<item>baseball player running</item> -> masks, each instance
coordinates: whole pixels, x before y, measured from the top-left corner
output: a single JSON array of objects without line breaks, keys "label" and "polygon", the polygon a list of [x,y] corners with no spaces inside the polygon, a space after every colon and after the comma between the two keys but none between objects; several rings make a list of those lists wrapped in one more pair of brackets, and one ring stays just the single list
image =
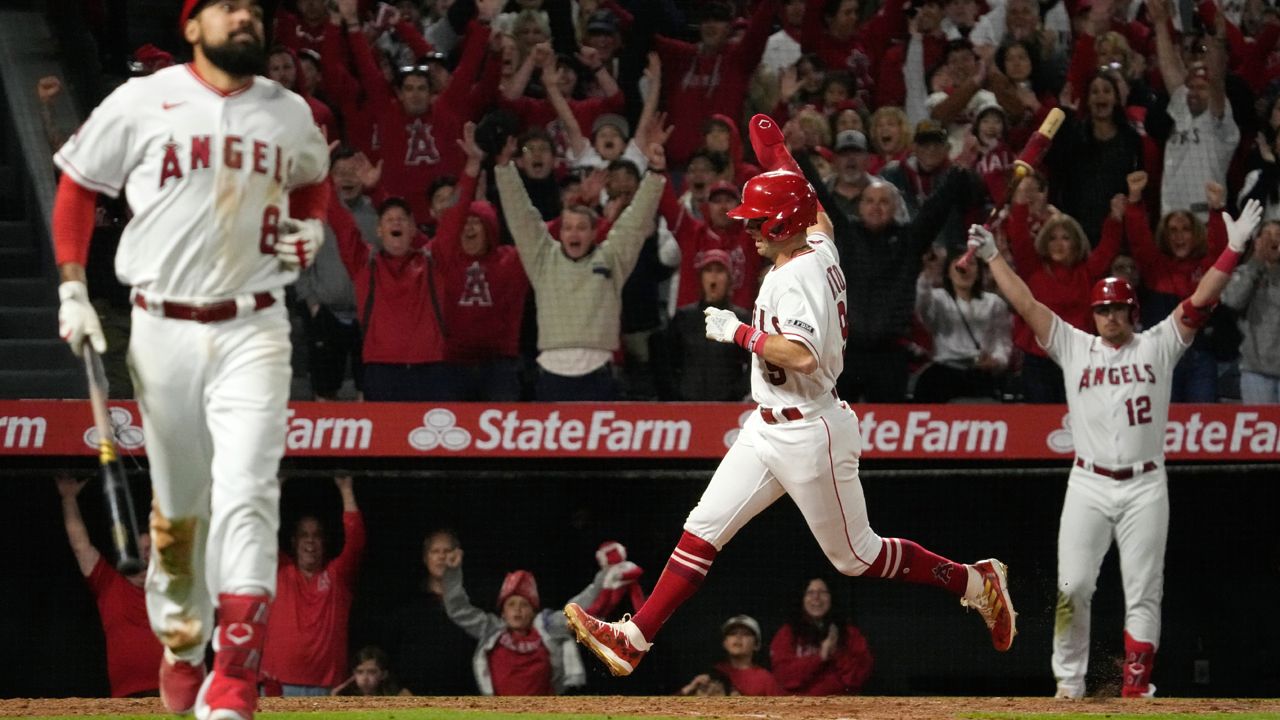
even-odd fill
[{"label": "baseball player running", "polygon": [[753,353],[752,394],[761,407],[750,417],[685,523],[683,533],[649,599],[634,616],[615,623],[601,622],[573,603],[564,608],[570,624],[583,642],[617,675],[629,675],[651,647],[652,639],[678,606],[697,592],[718,553],[749,520],[785,494],[792,496],[826,555],[842,574],[872,576],[943,587],[960,597],[962,604],[979,610],[998,650],[1008,650],[1015,633],[1015,615],[1008,592],[1005,566],[993,559],[966,566],[941,557],[906,539],[880,537],[871,529],[858,472],[860,449],[857,415],[833,393],[836,379],[842,370],[846,335],[846,285],[825,213],[819,213],[815,193],[803,176],[783,169],[762,174],[746,183],[741,204],[728,214],[746,222],[759,254],[773,263],[758,293],[751,326],[740,322],[731,310],[706,309],[706,335],[713,340],[740,345]]},{"label": "baseball player running", "polygon": [[[84,272],[98,192],[114,197],[125,191],[133,213],[115,258],[118,278],[133,287],[132,334],[128,357],[143,421],[154,495],[150,524],[154,553],[145,585],[149,619],[165,650],[160,672],[161,698],[171,712],[195,711],[200,720],[253,717],[259,661],[276,574],[279,484],[276,476],[283,451],[290,372],[289,324],[284,305],[284,289],[313,258],[324,237],[321,221],[327,202],[327,147],[303,99],[256,74],[265,61],[262,12],[257,0],[183,0],[179,28],[193,48],[194,61],[130,81],[109,95],[54,158],[63,173],[55,201],[53,232],[61,278],[60,333],[78,354],[86,341],[101,353],[107,345],[86,289]],[[216,652],[212,672],[205,674],[205,647],[212,634]],[[214,634],[214,605],[221,623]]]},{"label": "baseball player running", "polygon": [[1052,662],[1059,698],[1082,698],[1088,661],[1091,600],[1102,561],[1114,538],[1118,548],[1126,602],[1124,641],[1123,697],[1151,697],[1156,689],[1150,678],[1159,641],[1164,558],[1170,509],[1163,449],[1174,366],[1208,318],[1261,216],[1261,205],[1250,199],[1236,220],[1224,214],[1229,244],[1192,293],[1165,320],[1138,334],[1133,331],[1138,309],[1134,291],[1127,281],[1112,277],[1096,282],[1091,297],[1097,337],[1072,327],[1034,298],[1027,286],[1000,255],[990,232],[978,225],[970,227],[969,244],[989,266],[1002,294],[1033,330],[1040,345],[1062,366],[1076,454],[1063,503],[1058,542],[1058,596]]}]

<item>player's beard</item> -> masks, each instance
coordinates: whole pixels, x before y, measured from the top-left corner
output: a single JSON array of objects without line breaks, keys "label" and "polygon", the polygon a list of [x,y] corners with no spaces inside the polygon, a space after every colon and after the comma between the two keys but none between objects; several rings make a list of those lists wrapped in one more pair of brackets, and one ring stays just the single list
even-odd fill
[{"label": "player's beard", "polygon": [[214,65],[230,75],[237,77],[242,77],[264,73],[267,59],[264,43],[255,33],[252,43],[237,42],[230,38],[218,47],[202,43],[201,48],[206,58]]}]

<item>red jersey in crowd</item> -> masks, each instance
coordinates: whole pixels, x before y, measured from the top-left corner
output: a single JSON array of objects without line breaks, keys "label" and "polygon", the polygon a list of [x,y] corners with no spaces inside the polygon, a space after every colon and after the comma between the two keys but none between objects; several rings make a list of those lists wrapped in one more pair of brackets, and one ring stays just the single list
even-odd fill
[{"label": "red jersey in crowd", "polygon": [[799,643],[789,623],[778,630],[770,644],[770,655],[774,676],[787,693],[813,696],[851,694],[858,693],[870,675],[873,665],[873,659],[865,638],[856,627],[847,624],[843,629],[843,641],[828,660],[821,659],[819,646]]},{"label": "red jersey in crowd", "polygon": [[982,178],[990,197],[998,201],[1006,197],[1006,192],[1010,170],[1013,166],[1015,158],[1014,154],[1005,142],[1001,141],[989,147],[981,147],[977,150],[978,154],[972,169]]},{"label": "red jersey in crowd", "polygon": [[86,581],[94,594],[105,636],[108,676],[112,697],[124,697],[158,690],[158,675],[163,649],[151,628],[147,614],[144,589],[134,585],[100,555]]},{"label": "red jersey in crowd", "polygon": [[305,576],[289,556],[282,553],[278,567],[276,595],[269,615],[267,635],[261,665],[263,674],[284,684],[335,687],[347,677],[348,623],[355,581],[365,543],[365,528],[360,512],[343,512],[344,544],[342,552],[311,577]]},{"label": "red jersey in crowd", "polygon": [[1144,204],[1129,204],[1126,214],[1126,231],[1133,258],[1138,268],[1143,286],[1151,291],[1182,298],[1192,295],[1204,274],[1215,262],[1227,245],[1226,227],[1220,212],[1210,211],[1207,232],[1207,248],[1204,256],[1179,258],[1161,251],[1153,239]]},{"label": "red jersey in crowd", "polygon": [[376,122],[364,121],[367,126],[376,127],[377,136],[368,143],[383,163],[381,184],[389,195],[402,197],[410,203],[416,221],[429,217],[430,202],[426,190],[439,175],[459,175],[466,160],[456,141],[462,137],[463,126],[467,121],[478,120],[495,96],[502,66],[496,59],[485,64],[485,72],[480,74],[490,35],[489,27],[472,20],[466,33],[461,59],[448,84],[432,101],[425,113],[410,117],[382,75],[362,34],[348,33],[353,60],[368,99],[364,112],[374,114]]},{"label": "red jersey in crowd", "polygon": [[662,60],[662,97],[674,130],[666,145],[667,156],[673,165],[683,166],[694,151],[702,145],[702,129],[705,119],[712,114],[741,117],[750,81],[761,59],[778,8],[778,0],[761,0],[753,11],[746,32],[740,41],[728,44],[716,52],[704,52],[701,45],[659,36],[655,36],[655,47]]},{"label": "red jersey in crowd", "polygon": [[725,675],[736,690],[743,696],[781,696],[786,694],[770,671],[757,665],[746,668],[735,668],[726,661],[716,664],[715,669]]},{"label": "red jersey in crowd", "polygon": [[[523,96],[513,100],[501,98],[499,105],[515,113],[525,128],[543,127],[552,139],[553,149],[557,158],[564,158],[569,145],[567,133],[550,102],[544,99]],[[596,119],[606,113],[621,114],[625,112],[625,96],[620,91],[606,97],[591,97],[583,99],[566,98],[569,106],[583,133],[590,137],[590,131]]]},{"label": "red jersey in crowd", "polygon": [[[1043,259],[1036,253],[1035,242],[1028,225],[1029,211],[1026,204],[1013,204],[1007,224],[1006,231],[1017,272],[1027,284],[1035,298],[1071,325],[1089,333],[1095,332],[1090,301],[1092,285],[1107,274],[1112,260],[1119,251],[1124,226],[1108,214],[1103,224],[1101,240],[1086,259],[1071,266],[1062,265]],[[1013,336],[1015,345],[1027,353],[1042,357],[1048,356],[1039,345],[1032,330],[1019,316],[1014,314]]]},{"label": "red jersey in crowd", "polygon": [[[340,255],[353,284],[358,316],[363,326],[362,360],[366,363],[413,364],[443,361],[444,341],[436,312],[439,305],[441,279],[435,263],[421,247],[426,244],[426,236],[419,236],[415,244],[418,248],[398,258],[375,250],[366,243],[344,203],[330,202],[327,221],[334,231]],[[371,298],[373,305],[365,324],[366,307]]]},{"label": "red jersey in crowd", "polygon": [[327,16],[323,21],[317,24],[310,24],[298,16],[283,9],[278,9],[274,18],[274,42],[289,48],[296,52],[303,49],[307,49],[322,55],[327,35],[338,36],[339,28],[330,22]]},{"label": "red jersey in crowd", "polygon": [[[457,202],[443,214],[436,237],[430,247],[438,264],[441,281],[441,300],[447,338],[444,360],[466,364],[487,362],[499,357],[515,358],[519,353],[519,339],[529,282],[514,245],[499,245],[499,225],[496,211],[489,202],[473,202],[477,179],[464,174],[459,183]],[[482,255],[472,257],[463,251],[461,239],[467,219],[472,215],[479,217],[484,227],[488,247]]]},{"label": "red jersey in crowd", "polygon": [[[729,255],[732,264],[730,268],[731,302],[743,308],[752,308],[758,287],[758,279],[761,261],[754,243],[741,222],[734,221],[724,228],[712,228],[709,222],[693,217],[678,200],[669,182],[664,188],[659,207],[660,214],[666,219],[669,229],[676,238],[681,250],[681,259],[676,306],[699,302],[702,295],[700,273],[695,269],[705,251],[713,249],[725,250]],[[704,208],[703,217],[709,214]]]},{"label": "red jersey in crowd", "polygon": [[493,688],[495,696],[548,696],[554,694],[552,683],[552,668],[549,652],[537,630],[532,628],[522,633],[508,629],[502,632],[488,657]]},{"label": "red jersey in crowd", "polygon": [[884,2],[876,15],[856,29],[852,34],[844,38],[837,37],[824,27],[827,21],[824,12],[829,3],[818,0],[808,0],[802,25],[801,44],[803,52],[817,54],[824,67],[832,71],[842,70],[851,74],[857,82],[857,97],[865,106],[872,107],[879,60],[885,57],[891,43],[896,39],[906,38],[907,26],[903,2]]}]

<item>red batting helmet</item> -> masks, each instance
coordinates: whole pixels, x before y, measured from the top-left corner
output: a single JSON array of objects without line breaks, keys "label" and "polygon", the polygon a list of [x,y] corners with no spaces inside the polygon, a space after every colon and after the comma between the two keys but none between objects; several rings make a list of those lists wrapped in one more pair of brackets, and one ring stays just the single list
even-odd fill
[{"label": "red batting helmet", "polygon": [[187,21],[204,5],[207,0],[183,0],[178,23],[179,32],[182,31]]},{"label": "red batting helmet", "polygon": [[818,202],[815,192],[804,177],[793,172],[782,170],[775,170],[755,176],[744,187],[741,204],[727,212],[730,217],[746,220],[765,219],[760,231],[768,241],[781,241],[803,231],[817,221]]},{"label": "red batting helmet", "polygon": [[1091,306],[1096,307],[1101,305],[1120,304],[1126,304],[1136,308],[1138,304],[1136,294],[1128,281],[1122,278],[1108,277],[1098,281],[1093,287],[1091,293]]}]

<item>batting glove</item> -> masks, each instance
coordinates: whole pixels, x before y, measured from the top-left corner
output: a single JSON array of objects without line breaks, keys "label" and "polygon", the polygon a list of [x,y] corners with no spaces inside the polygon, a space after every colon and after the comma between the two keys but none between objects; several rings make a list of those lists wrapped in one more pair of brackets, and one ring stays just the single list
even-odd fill
[{"label": "batting glove", "polygon": [[993,234],[983,226],[975,224],[969,227],[967,244],[983,262],[990,262],[998,255],[998,251]]},{"label": "batting glove", "polygon": [[323,222],[317,219],[287,219],[280,222],[279,227],[280,233],[275,245],[277,257],[287,268],[302,270],[313,264],[317,253],[324,242],[325,236]]},{"label": "batting glove", "polygon": [[89,300],[86,284],[79,281],[66,281],[59,285],[59,295],[61,302],[58,315],[60,336],[67,342],[76,356],[82,356],[83,344],[87,338],[97,353],[106,353],[107,345],[98,315]]},{"label": "batting glove", "polygon": [[707,338],[721,343],[735,343],[754,353],[759,354],[763,352],[763,347],[768,337],[767,333],[753,328],[741,322],[732,310],[709,307],[704,310]]},{"label": "batting glove", "polygon": [[1223,214],[1228,236],[1228,248],[1237,253],[1243,253],[1248,241],[1252,236],[1262,216],[1262,205],[1255,199],[1250,199],[1243,207],[1237,218],[1233,219],[1225,211]]}]

